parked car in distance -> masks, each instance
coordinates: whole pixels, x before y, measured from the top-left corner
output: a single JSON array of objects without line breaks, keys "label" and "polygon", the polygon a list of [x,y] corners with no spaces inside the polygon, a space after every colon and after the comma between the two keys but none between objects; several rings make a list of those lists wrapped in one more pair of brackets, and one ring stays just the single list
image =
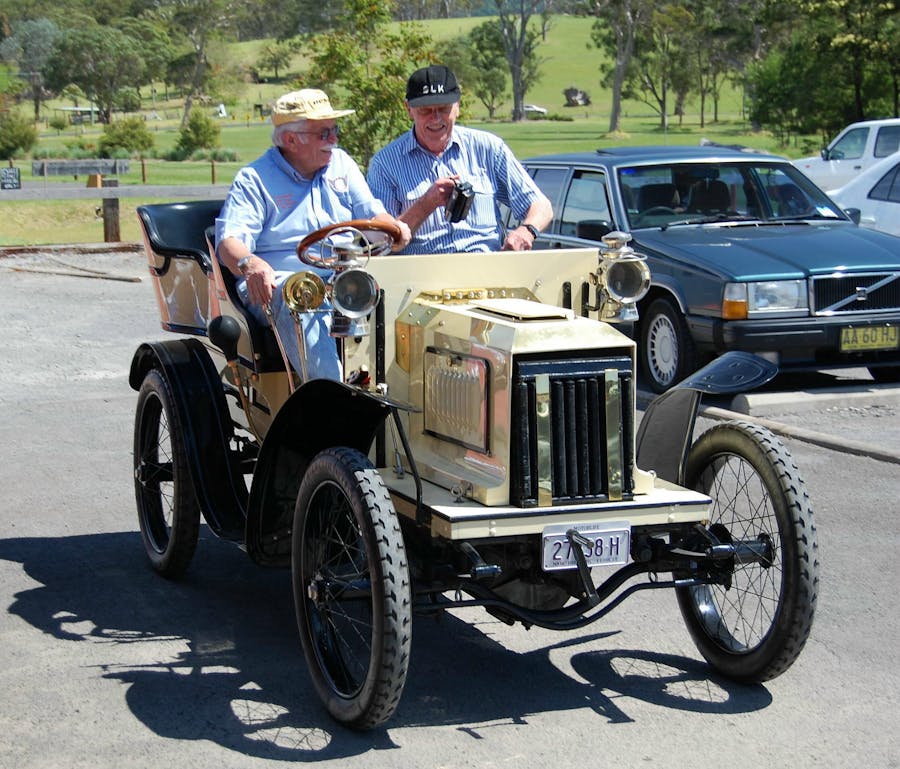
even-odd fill
[{"label": "parked car in distance", "polygon": [[880,160],[900,150],[900,118],[855,122],[842,130],[834,140],[816,156],[795,160],[794,164],[822,189],[834,189],[844,185]]},{"label": "parked car in distance", "polygon": [[881,160],[842,187],[828,192],[829,196],[843,208],[848,211],[855,209],[859,211],[859,225],[868,227],[900,236],[900,151]]},{"label": "parked car in distance", "polygon": [[[719,147],[644,147],[607,149],[526,159],[524,164],[554,205],[554,219],[536,243],[536,248],[562,248],[598,242],[603,235],[616,229],[632,234],[632,248],[646,256],[653,283],[638,307],[640,317],[635,329],[640,367],[647,385],[658,393],[666,390],[706,361],[728,350],[751,351],[777,363],[782,371],[866,366],[877,381],[897,381],[900,370],[900,238],[859,226],[789,161],[778,156]],[[582,290],[582,307],[592,305],[586,286]]]},{"label": "parked car in distance", "polygon": [[537,105],[531,104],[524,104],[523,107],[523,111],[527,114],[546,115],[548,111],[546,108]]}]

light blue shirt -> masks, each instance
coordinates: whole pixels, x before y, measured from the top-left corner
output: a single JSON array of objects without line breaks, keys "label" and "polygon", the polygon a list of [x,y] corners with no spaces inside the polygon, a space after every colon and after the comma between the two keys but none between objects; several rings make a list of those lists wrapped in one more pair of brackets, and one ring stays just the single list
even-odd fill
[{"label": "light blue shirt", "polygon": [[[366,219],[385,212],[384,206],[374,197],[357,165],[347,153],[337,147],[333,150],[329,164],[307,180],[287,162],[276,147],[271,147],[266,153],[237,173],[216,222],[216,243],[230,236],[238,239],[255,255],[266,260],[275,269],[277,286],[293,273],[302,270],[312,270],[326,279],[332,274],[328,269],[310,267],[300,262],[296,252],[297,245],[306,235],[325,226],[353,219]],[[342,379],[341,365],[334,342],[329,336],[331,321],[330,302],[326,300],[317,312],[300,313],[305,341],[305,355],[301,357],[294,318],[285,305],[282,292],[276,288],[270,304],[281,344],[295,371],[301,372],[306,369],[309,378]],[[269,319],[263,307],[249,303],[245,278],[239,278],[236,283],[238,293],[247,308],[261,325],[269,325]]]},{"label": "light blue shirt", "polygon": [[375,154],[370,163],[367,178],[373,194],[383,202],[388,212],[397,218],[423,195],[437,179],[455,174],[463,181],[471,184],[476,194],[467,218],[457,223],[447,221],[443,208],[436,209],[414,234],[412,241],[402,253],[440,253],[499,250],[505,238],[499,204],[507,205],[518,219],[522,219],[542,193],[502,139],[488,132],[456,125],[448,146],[440,158],[418,144],[412,130],[402,135]]},{"label": "light blue shirt", "polygon": [[334,148],[329,164],[307,180],[287,162],[276,147],[272,147],[255,161],[237,172],[216,223],[216,244],[229,236],[238,239],[254,254],[266,260],[277,273],[291,273],[308,267],[300,262],[296,255],[296,245],[308,234],[322,227],[347,220],[370,218],[385,211],[384,206],[372,193],[355,161],[340,148]]}]

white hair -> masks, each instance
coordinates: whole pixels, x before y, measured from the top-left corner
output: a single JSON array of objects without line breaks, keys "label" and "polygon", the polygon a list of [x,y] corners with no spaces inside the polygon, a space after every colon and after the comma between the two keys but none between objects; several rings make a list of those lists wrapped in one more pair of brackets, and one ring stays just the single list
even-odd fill
[{"label": "white hair", "polygon": [[307,124],[307,119],[301,119],[283,124],[274,127],[272,133],[272,144],[278,147],[283,147],[282,138],[284,134],[302,130]]}]

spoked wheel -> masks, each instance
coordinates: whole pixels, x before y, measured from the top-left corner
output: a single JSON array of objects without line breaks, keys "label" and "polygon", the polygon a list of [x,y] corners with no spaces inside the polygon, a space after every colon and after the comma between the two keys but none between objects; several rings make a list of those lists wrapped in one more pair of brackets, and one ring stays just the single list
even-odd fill
[{"label": "spoked wheel", "polygon": [[135,421],[134,444],[134,472],[136,501],[140,527],[145,549],[154,568],[165,577],[177,577],[187,569],[196,549],[199,532],[200,512],[189,471],[184,436],[170,387],[159,370],[152,370],[146,375],[139,392]]},{"label": "spoked wheel", "polygon": [[352,448],[331,448],[317,454],[306,471],[297,497],[292,540],[292,568],[295,607],[304,653],[317,692],[333,718],[354,729],[370,729],[386,721],[397,707],[405,682],[411,643],[411,594],[404,542],[394,508],[381,478],[365,456]]},{"label": "spoked wheel", "polygon": [[679,607],[699,651],[714,668],[732,679],[749,682],[766,681],[784,672],[797,658],[809,635],[815,611],[818,585],[818,551],[813,513],[800,474],[789,452],[769,430],[744,422],[729,422],[712,427],[697,440],[688,455],[685,485],[708,494],[712,499],[710,528],[723,540],[766,543],[766,556],[742,563],[737,556],[729,585],[715,584],[678,588]]}]

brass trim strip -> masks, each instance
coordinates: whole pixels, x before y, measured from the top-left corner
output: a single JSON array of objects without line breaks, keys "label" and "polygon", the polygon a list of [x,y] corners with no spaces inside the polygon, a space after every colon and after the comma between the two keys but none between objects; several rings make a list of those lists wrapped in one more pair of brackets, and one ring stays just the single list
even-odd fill
[{"label": "brass trim strip", "polygon": [[610,501],[617,501],[622,500],[623,496],[622,438],[620,430],[620,419],[621,409],[619,372],[615,369],[606,369],[604,379],[606,418],[607,466],[608,480],[608,497]]},{"label": "brass trim strip", "polygon": [[535,418],[537,437],[538,505],[542,507],[552,505],[552,458],[551,453],[552,441],[551,407],[550,394],[550,378],[548,374],[538,374],[535,378],[536,410]]}]

